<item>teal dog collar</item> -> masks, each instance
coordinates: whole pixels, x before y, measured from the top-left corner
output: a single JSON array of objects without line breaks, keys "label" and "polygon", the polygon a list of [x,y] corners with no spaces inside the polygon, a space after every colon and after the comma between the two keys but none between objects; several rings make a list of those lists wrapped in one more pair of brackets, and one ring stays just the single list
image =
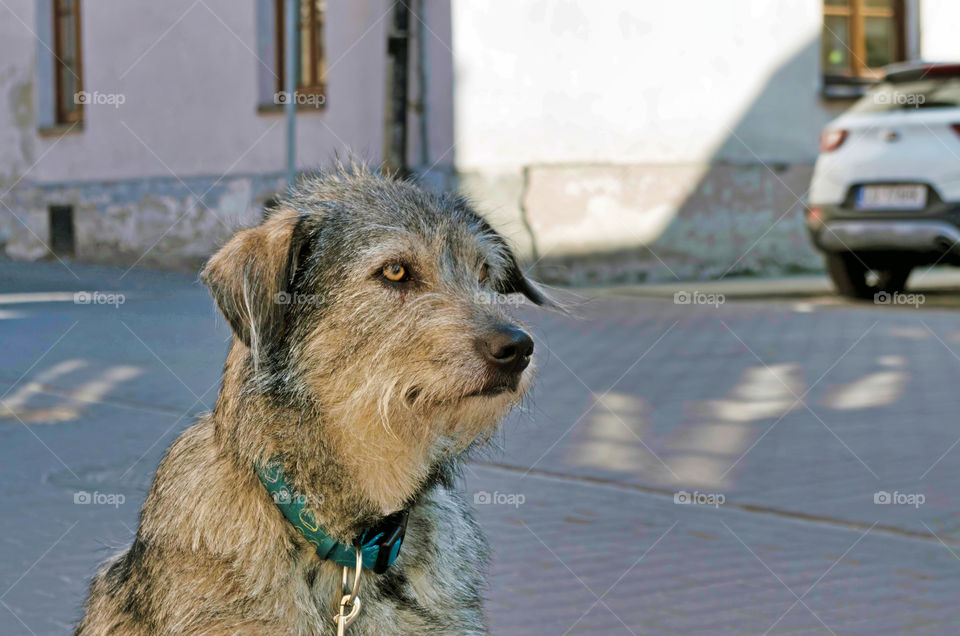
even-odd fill
[{"label": "teal dog collar", "polygon": [[397,558],[405,534],[407,519],[407,511],[403,510],[384,518],[379,524],[360,533],[354,540],[353,545],[346,545],[333,539],[318,524],[315,513],[306,503],[306,498],[294,491],[287,483],[279,459],[273,458],[266,466],[257,466],[257,474],[283,515],[316,550],[319,557],[347,567],[356,567],[356,548],[361,549],[363,569],[371,569],[380,574],[386,571]]}]

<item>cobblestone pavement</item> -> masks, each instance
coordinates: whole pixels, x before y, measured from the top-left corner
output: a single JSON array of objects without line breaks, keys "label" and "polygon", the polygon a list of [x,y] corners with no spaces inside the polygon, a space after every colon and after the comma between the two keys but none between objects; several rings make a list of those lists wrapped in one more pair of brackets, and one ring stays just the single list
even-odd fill
[{"label": "cobblestone pavement", "polygon": [[[540,376],[533,395],[507,423],[498,445],[469,465],[464,483],[494,548],[488,607],[490,627],[495,634],[819,633],[849,634],[902,633],[956,634],[960,629],[957,589],[960,584],[960,433],[955,414],[960,403],[960,325],[948,290],[930,294],[932,302],[915,305],[846,304],[818,294],[717,302],[691,286],[688,304],[676,304],[671,295],[589,294],[569,317],[524,310],[538,344]],[[87,580],[99,561],[129,542],[153,471],[165,448],[196,414],[213,406],[229,333],[203,289],[190,277],[103,268],[38,264],[0,263],[0,460],[5,478],[0,494],[0,634],[65,634],[79,614]],[[79,491],[124,496],[83,505],[73,501]],[[103,292],[88,304],[73,303],[78,290]]]}]

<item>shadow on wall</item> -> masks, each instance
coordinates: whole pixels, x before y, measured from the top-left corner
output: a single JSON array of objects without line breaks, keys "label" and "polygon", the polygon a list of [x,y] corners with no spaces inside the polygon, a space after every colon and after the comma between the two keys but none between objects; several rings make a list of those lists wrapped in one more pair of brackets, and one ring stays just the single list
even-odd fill
[{"label": "shadow on wall", "polygon": [[[849,106],[849,102],[822,104],[818,89],[819,39],[815,37],[776,70],[706,164],[655,164],[564,166],[529,166],[521,204],[534,241],[529,254],[539,277],[548,282],[577,284],[620,283],[716,278],[734,275],[779,275],[820,270],[822,261],[809,244],[801,218],[817,152],[817,140],[822,126]],[[804,108],[811,109],[802,120],[792,120]]]}]

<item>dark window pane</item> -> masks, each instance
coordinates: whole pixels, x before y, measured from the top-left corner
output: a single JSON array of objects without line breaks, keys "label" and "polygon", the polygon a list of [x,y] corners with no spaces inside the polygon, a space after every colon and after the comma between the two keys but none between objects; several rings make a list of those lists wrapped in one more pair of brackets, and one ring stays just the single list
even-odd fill
[{"label": "dark window pane", "polygon": [[75,49],[75,29],[72,15],[65,15],[59,19],[58,33],[59,37],[57,43],[59,51],[58,56],[65,62],[69,62],[73,56]]},{"label": "dark window pane", "polygon": [[825,5],[829,7],[848,7],[850,1],[846,0],[826,0]]},{"label": "dark window pane", "polygon": [[847,17],[839,16],[825,16],[822,38],[822,63],[825,74],[848,74],[852,72],[851,57],[849,42],[849,21]]},{"label": "dark window pane", "polygon": [[61,111],[64,115],[64,119],[68,120],[71,119],[65,115],[78,109],[75,101],[75,96],[77,92],[77,84],[76,79],[69,68],[63,68],[61,72],[61,81],[59,93],[59,98]]},{"label": "dark window pane", "polygon": [[893,0],[866,0],[865,5],[870,8],[878,8],[893,9]]},{"label": "dark window pane", "polygon": [[312,52],[311,26],[312,22],[311,15],[311,7],[309,1],[301,1],[300,6],[301,14],[299,20],[300,56],[300,71],[298,81],[298,87],[305,87],[310,86],[312,82],[314,63]]},{"label": "dark window pane", "polygon": [[58,18],[58,33],[57,50],[59,59],[55,62],[60,65],[59,78],[58,99],[63,120],[71,120],[70,114],[76,110],[75,95],[78,91],[77,72],[75,66],[76,51],[75,28],[74,18],[72,14],[66,14]]},{"label": "dark window pane", "polygon": [[326,5],[326,0],[314,0],[316,17],[313,26],[314,49],[316,76],[316,84],[321,86],[326,84],[326,68],[323,55],[324,47],[323,28]]},{"label": "dark window pane", "polygon": [[885,18],[865,18],[866,62],[867,66],[872,68],[881,67],[896,61],[897,41],[893,21]]},{"label": "dark window pane", "polygon": [[[300,12],[298,16],[295,35],[296,59],[295,77],[298,91],[314,92],[324,86],[326,72],[323,55],[323,21],[326,4],[326,0],[301,0],[299,4]],[[285,14],[285,0],[276,0],[277,32],[277,48],[278,90],[285,90],[283,80],[286,51]]]},{"label": "dark window pane", "polygon": [[77,93],[82,90],[80,76],[80,44],[77,33],[80,8],[79,0],[57,0],[55,6],[57,10],[54,20],[54,34],[53,45],[55,58],[54,62],[56,70],[55,79],[55,99],[58,123],[68,123],[81,120],[82,108],[76,101]]}]

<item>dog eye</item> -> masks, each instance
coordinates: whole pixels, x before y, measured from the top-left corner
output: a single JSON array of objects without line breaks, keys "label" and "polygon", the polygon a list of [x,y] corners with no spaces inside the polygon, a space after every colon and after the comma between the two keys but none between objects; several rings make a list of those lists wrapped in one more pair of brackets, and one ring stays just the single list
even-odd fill
[{"label": "dog eye", "polygon": [[489,273],[489,266],[485,263],[482,267],[479,275],[478,282],[482,283],[488,279]]},{"label": "dog eye", "polygon": [[397,283],[406,281],[411,279],[407,270],[401,263],[393,263],[383,267],[381,271],[382,274],[388,281]]}]

